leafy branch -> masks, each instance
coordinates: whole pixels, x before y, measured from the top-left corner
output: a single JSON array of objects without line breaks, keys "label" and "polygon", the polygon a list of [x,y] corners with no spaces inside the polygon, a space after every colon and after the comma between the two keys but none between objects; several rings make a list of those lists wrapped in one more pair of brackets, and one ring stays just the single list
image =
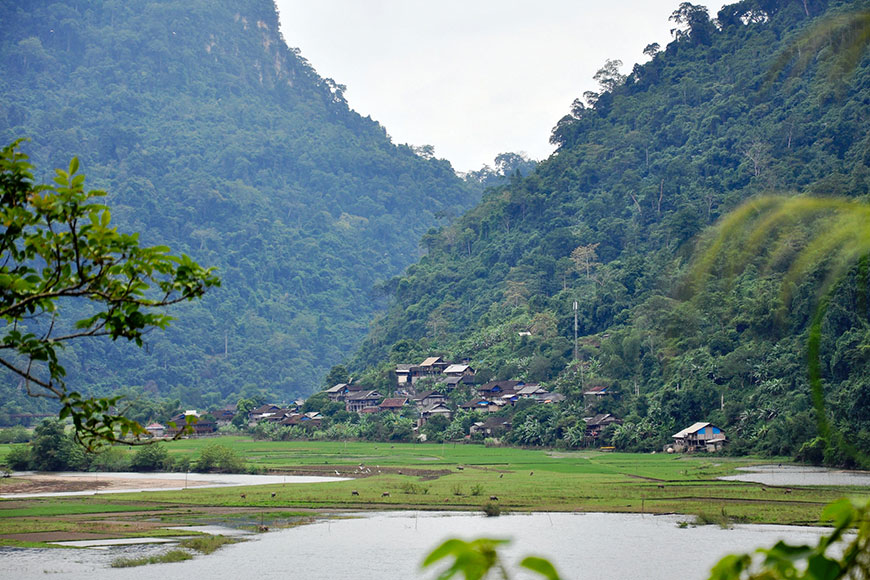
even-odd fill
[{"label": "leafy branch", "polygon": [[[96,202],[106,192],[84,189],[85,175],[78,174],[79,162],[74,157],[66,170],[57,169],[53,184],[35,184],[27,156],[18,150],[20,139],[0,151],[0,276],[0,365],[24,379],[29,396],[58,399],[62,406],[59,417],[72,419],[78,440],[89,445],[104,442],[131,442],[146,432],[140,425],[115,411],[119,398],[89,398],[67,389],[64,379],[67,372],[58,361],[58,350],[71,341],[86,337],[110,336],[113,341],[123,337],[141,347],[144,334],[154,328],[165,329],[173,319],[162,310],[167,306],[201,297],[207,289],[220,283],[211,268],[203,268],[186,255],[172,256],[166,246],[140,247],[138,234],[125,234],[112,227],[109,207]],[[96,312],[85,318],[62,324],[61,305],[70,300],[88,303]]]}]

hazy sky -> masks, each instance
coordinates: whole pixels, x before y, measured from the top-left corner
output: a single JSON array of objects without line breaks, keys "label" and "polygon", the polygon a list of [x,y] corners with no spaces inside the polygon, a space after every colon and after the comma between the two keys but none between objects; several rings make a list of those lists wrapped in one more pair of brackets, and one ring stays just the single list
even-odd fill
[{"label": "hazy sky", "polygon": [[[289,46],[298,48],[320,74],[348,87],[344,95],[353,109],[382,123],[395,142],[434,146],[436,157],[448,159],[458,171],[476,170],[502,152],[522,151],[539,160],[553,152],[548,140],[552,127],[568,111],[572,100],[597,86],[592,77],[608,58],[623,60],[623,73],[646,59],[641,50],[650,43],[668,44],[673,24],[667,19],[679,4],[679,0],[377,0],[277,0],[283,34]],[[700,0],[714,18],[724,2]]]}]

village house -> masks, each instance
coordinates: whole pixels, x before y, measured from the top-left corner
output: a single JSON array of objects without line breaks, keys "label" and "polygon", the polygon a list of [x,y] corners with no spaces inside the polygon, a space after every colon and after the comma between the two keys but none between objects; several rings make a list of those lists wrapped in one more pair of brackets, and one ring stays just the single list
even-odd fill
[{"label": "village house", "polygon": [[551,393],[546,391],[541,393],[534,395],[534,399],[540,403],[545,404],[552,404],[564,402],[566,400],[566,396],[560,393]]},{"label": "village house", "polygon": [[227,405],[226,407],[210,412],[215,419],[218,427],[228,425],[236,415],[237,411],[237,405]]},{"label": "village house", "polygon": [[418,365],[406,364],[397,364],[395,369],[397,386],[401,388],[416,385],[420,380],[429,379],[436,383],[443,383],[454,386],[462,382],[471,383],[474,376],[474,370],[466,363],[459,364],[446,362],[440,357],[428,357]]},{"label": "village house", "polygon": [[202,415],[195,410],[187,410],[172,417],[165,429],[165,435],[174,437],[188,425],[188,417],[192,417],[192,435],[200,435],[212,433],[217,430],[217,425],[215,421],[204,415]]},{"label": "village house", "polygon": [[526,385],[523,385],[515,389],[515,393],[518,398],[534,398],[538,395],[543,394],[547,394],[547,391],[538,384],[530,384]]},{"label": "village house", "polygon": [[589,396],[600,397],[606,396],[608,393],[608,387],[599,385],[600,386],[595,386],[588,389],[583,392],[583,395]]},{"label": "village house", "polygon": [[379,406],[380,410],[384,411],[399,412],[406,406],[408,402],[408,398],[393,397],[395,398],[386,398],[381,402]]},{"label": "village house", "polygon": [[689,452],[700,451],[717,451],[722,449],[726,441],[726,438],[721,430],[717,427],[708,422],[697,422],[689,427],[680,431],[672,436],[674,440],[673,444],[666,447],[666,451],[671,452],[678,452],[685,451]]},{"label": "village house", "polygon": [[443,369],[443,374],[449,377],[461,377],[465,376],[472,377],[474,376],[474,370],[469,365],[465,364],[452,364]]},{"label": "village house", "polygon": [[412,368],[416,365],[408,364],[397,364],[395,370],[397,381],[398,386],[400,387],[411,384],[410,374]]},{"label": "village house", "polygon": [[431,374],[442,374],[445,368],[447,368],[451,364],[446,362],[440,357],[428,357],[418,366]]},{"label": "village house", "polygon": [[474,385],[474,375],[463,374],[459,376],[449,376],[443,381],[447,389],[451,390],[464,385]]},{"label": "village house", "polygon": [[412,399],[417,407],[421,408],[430,406],[436,403],[444,403],[448,400],[446,395],[438,391],[431,390],[420,393]]},{"label": "village house", "polygon": [[347,396],[345,400],[345,404],[347,412],[353,412],[360,413],[367,408],[374,408],[376,412],[383,397],[376,390],[368,390],[353,393]]},{"label": "village house", "polygon": [[331,402],[345,402],[348,397],[356,393],[362,392],[370,389],[364,385],[349,383],[339,383],[324,391]]},{"label": "village house", "polygon": [[281,410],[281,406],[274,404],[265,404],[253,409],[248,412],[249,424],[255,424],[261,421],[265,418],[273,415],[277,412]]},{"label": "village house", "polygon": [[261,417],[259,422],[263,422],[280,423],[289,415],[294,414],[295,410],[287,408],[280,408],[272,412],[268,413]]},{"label": "village house", "polygon": [[145,429],[149,433],[151,437],[159,438],[164,436],[165,432],[165,425],[155,422],[147,425]]},{"label": "village house", "polygon": [[346,396],[349,391],[348,384],[344,383],[339,383],[325,390],[326,394],[330,401],[335,402],[342,402]]},{"label": "village house", "polygon": [[479,397],[460,405],[460,408],[471,411],[475,410],[487,413],[499,411],[504,404],[502,401],[491,400]]},{"label": "village house", "polygon": [[322,423],[322,417],[319,412],[310,412],[306,413],[292,413],[287,415],[280,423],[281,425],[288,426],[300,426],[315,429],[321,427]]},{"label": "village house", "polygon": [[453,412],[444,402],[436,401],[419,409],[420,415],[418,422],[418,427],[423,425],[434,416],[442,416],[449,420],[452,418]]},{"label": "village house", "polygon": [[484,422],[475,422],[469,429],[470,435],[481,434],[487,437],[499,437],[511,430],[511,420],[503,417],[488,417]]},{"label": "village house", "polygon": [[490,400],[500,399],[505,395],[512,395],[516,392],[518,387],[524,386],[523,381],[517,381],[505,380],[503,381],[491,381],[482,385],[477,388],[478,395],[482,398]]},{"label": "village house", "polygon": [[586,424],[585,437],[588,439],[594,440],[598,439],[603,429],[612,424],[622,424],[622,420],[618,419],[610,414],[597,414],[596,416],[583,418],[583,420]]}]

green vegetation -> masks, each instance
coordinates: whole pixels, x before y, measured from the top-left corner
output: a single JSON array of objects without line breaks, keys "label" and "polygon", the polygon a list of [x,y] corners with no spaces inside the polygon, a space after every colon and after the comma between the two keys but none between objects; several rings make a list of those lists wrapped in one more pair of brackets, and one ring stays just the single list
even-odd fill
[{"label": "green vegetation", "polygon": [[203,448],[196,463],[196,469],[205,472],[234,473],[244,472],[245,462],[232,448],[216,443],[212,443]]},{"label": "green vegetation", "polygon": [[[91,182],[108,192],[104,202],[111,207],[111,224],[121,231],[138,231],[144,244],[160,243],[217,268],[223,284],[197,303],[166,311],[179,319],[164,333],[148,335],[145,351],[118,344],[71,344],[57,355],[72,390],[100,395],[126,394],[126,415],[138,421],[165,420],[184,402],[184,408],[208,408],[248,397],[289,401],[318,389],[327,370],[354,349],[383,303],[378,286],[419,257],[419,239],[428,229],[461,213],[478,199],[480,186],[459,179],[448,162],[392,141],[383,126],[348,109],[340,83],[319,76],[297,49],[288,47],[280,33],[276,8],[270,0],[88,2],[37,0],[26,5],[3,3],[0,7],[0,103],[0,144],[28,136],[24,149],[42,170],[66,166],[70,156],[77,155]],[[56,410],[49,402],[27,400],[8,376],[0,387],[0,414]],[[68,304],[63,311],[74,319],[97,314]]]},{"label": "green vegetation", "polygon": [[825,521],[833,523],[833,531],[821,537],[816,546],[800,545],[791,545],[781,541],[771,548],[757,550],[758,557],[751,554],[738,554],[726,556],[712,569],[711,580],[777,580],[786,578],[808,580],[836,580],[842,578],[865,578],[870,570],[868,559],[870,552],[870,526],[866,515],[870,507],[866,504],[857,505],[847,500],[841,500],[828,505],[821,518]]},{"label": "green vegetation", "polygon": [[[854,205],[865,205],[870,186],[866,146],[870,125],[863,121],[870,65],[859,59],[852,76],[831,84],[828,71],[837,65],[837,46],[863,38],[852,29],[825,37],[799,71],[790,59],[778,60],[815,22],[855,9],[855,2],[830,1],[813,3],[744,1],[723,7],[713,24],[705,8],[685,3],[674,13],[675,40],[625,77],[609,62],[599,72],[600,91],[578,100],[552,132],[559,151],[527,176],[485,193],[482,203],[455,222],[425,236],[427,255],[388,285],[394,301],[347,367],[365,383],[388,386],[395,363],[416,363],[433,354],[470,363],[496,379],[522,379],[565,394],[568,405],[512,417],[511,443],[576,447],[580,417],[609,412],[625,421],[603,433],[600,442],[625,450],[659,451],[675,432],[697,421],[709,421],[724,429],[731,452],[794,456],[852,466],[855,461],[840,448],[823,455],[813,443],[819,433],[805,361],[809,333],[815,328],[830,423],[861,451],[870,450],[866,395],[870,365],[865,269],[851,268],[833,290],[824,316],[813,322],[821,270],[804,277],[789,275],[790,260],[822,233],[822,222],[771,233],[733,276],[711,277],[690,299],[682,291],[702,232],[745,200],[772,190],[849,198]],[[590,387],[607,387],[607,397],[584,397]],[[789,310],[781,309],[781,287],[788,286]],[[575,300],[580,340],[573,342]]]},{"label": "green vegetation", "polygon": [[[249,466],[279,473],[353,477],[347,481],[296,486],[279,484],[244,488],[209,488],[113,495],[114,502],[132,502],[168,510],[194,506],[213,506],[229,510],[254,508],[267,511],[282,509],[443,509],[480,510],[484,499],[495,496],[502,511],[596,511],[701,514],[720,514],[724,509],[735,521],[794,523],[815,523],[822,506],[845,492],[866,498],[866,490],[834,488],[769,488],[756,484],[716,480],[720,476],[734,473],[734,467],[751,465],[753,461],[678,455],[583,452],[552,453],[543,450],[485,447],[478,445],[252,441],[239,438],[220,438],[221,445],[246,458]],[[190,439],[166,445],[173,460],[196,456],[212,443]],[[71,505],[69,500],[34,500],[34,505]],[[8,480],[0,480],[0,490]]]},{"label": "green vegetation", "polygon": [[[105,192],[84,190],[84,175],[77,175],[79,161],[73,157],[66,171],[57,169],[53,185],[38,185],[33,182],[33,168],[15,143],[0,150],[0,217],[5,225],[0,245],[3,264],[0,268],[0,315],[4,325],[0,351],[0,365],[24,379],[27,395],[57,400],[61,405],[60,416],[72,419],[77,439],[90,442],[143,435],[144,427],[112,410],[118,398],[83,397],[79,392],[67,388],[64,379],[66,371],[57,358],[61,349],[71,342],[87,337],[104,336],[131,341],[141,346],[143,334],[155,328],[165,329],[171,319],[162,309],[173,304],[201,297],[207,289],[220,284],[217,278],[184,255],[178,257],[168,254],[168,247],[140,247],[138,236],[118,233],[116,228],[110,227],[111,215],[107,207],[95,202]],[[60,303],[86,301],[88,314],[72,322],[60,315]]]},{"label": "green vegetation", "polygon": [[124,568],[141,566],[151,564],[179,562],[192,559],[193,555],[189,552],[184,550],[175,549],[159,555],[134,558],[118,558],[112,561],[111,567],[116,568]]},{"label": "green vegetation", "polygon": [[171,461],[166,446],[159,443],[140,447],[130,461],[130,468],[135,471],[167,471],[171,466]]},{"label": "green vegetation", "polygon": [[[845,495],[861,502],[870,499],[866,488],[793,486],[787,488],[715,479],[760,460],[673,455],[584,452],[548,452],[538,449],[493,448],[479,445],[253,441],[239,438],[219,438],[219,444],[246,458],[249,464],[275,473],[340,476],[352,478],[344,481],[298,485],[287,483],[242,487],[196,488],[194,473],[186,490],[113,494],[108,502],[105,496],[0,500],[0,545],[14,545],[33,540],[35,533],[84,531],[125,537],[185,535],[183,531],[166,528],[206,521],[251,529],[297,525],[311,520],[318,511],[392,509],[487,511],[491,513],[534,511],[576,511],[674,513],[724,522],[816,524],[825,505]],[[191,439],[165,445],[171,458],[194,457],[214,442]],[[17,482],[16,478],[0,479],[0,494]]]},{"label": "green vegetation", "polygon": [[203,535],[181,540],[179,544],[181,547],[191,549],[204,554],[210,554],[225,545],[239,542],[240,540],[219,535]]}]

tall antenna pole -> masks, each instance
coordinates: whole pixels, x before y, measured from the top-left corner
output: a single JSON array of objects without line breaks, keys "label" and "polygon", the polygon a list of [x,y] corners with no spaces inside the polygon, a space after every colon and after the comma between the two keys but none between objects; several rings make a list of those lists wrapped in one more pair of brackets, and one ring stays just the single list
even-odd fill
[{"label": "tall antenna pole", "polygon": [[574,320],[574,361],[578,360],[578,303],[576,300],[573,302]]}]

